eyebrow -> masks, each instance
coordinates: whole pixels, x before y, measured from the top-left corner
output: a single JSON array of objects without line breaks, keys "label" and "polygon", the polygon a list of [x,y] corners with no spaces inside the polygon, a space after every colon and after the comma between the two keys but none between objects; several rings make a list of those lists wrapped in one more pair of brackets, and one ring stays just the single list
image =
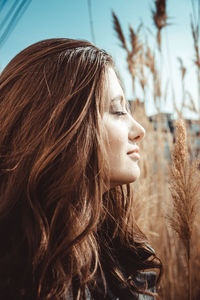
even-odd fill
[{"label": "eyebrow", "polygon": [[127,101],[125,97],[121,95],[117,95],[117,96],[111,99],[111,103],[118,100],[119,101],[120,99],[121,105],[124,100],[125,104],[125,105],[128,112],[131,113],[130,105],[129,101]]},{"label": "eyebrow", "polygon": [[111,102],[115,101],[120,100],[120,102],[124,102],[122,101],[125,100],[123,96],[121,95],[117,95],[117,96],[111,99]]}]

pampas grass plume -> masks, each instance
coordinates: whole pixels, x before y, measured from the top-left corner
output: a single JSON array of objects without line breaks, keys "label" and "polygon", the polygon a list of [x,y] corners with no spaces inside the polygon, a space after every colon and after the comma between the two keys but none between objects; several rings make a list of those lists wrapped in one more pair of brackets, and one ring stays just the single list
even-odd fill
[{"label": "pampas grass plume", "polygon": [[191,240],[193,231],[193,227],[197,209],[196,208],[199,195],[199,191],[200,187],[199,183],[200,181],[200,173],[198,169],[198,160],[191,163],[188,151],[187,142],[187,136],[186,131],[183,120],[180,119],[176,122],[177,140],[172,153],[172,160],[171,173],[170,188],[172,199],[172,210],[171,215],[168,216],[171,227],[175,231],[182,242],[185,249],[187,265],[188,285],[188,299],[192,299],[192,282],[191,278],[192,274],[191,269]]}]

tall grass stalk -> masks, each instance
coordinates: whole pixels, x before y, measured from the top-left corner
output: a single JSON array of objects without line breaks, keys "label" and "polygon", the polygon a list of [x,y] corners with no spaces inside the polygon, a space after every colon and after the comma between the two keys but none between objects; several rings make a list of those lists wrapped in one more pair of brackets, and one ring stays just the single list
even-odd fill
[{"label": "tall grass stalk", "polygon": [[142,27],[142,24],[139,25],[136,31],[133,30],[132,26],[129,25],[129,34],[131,47],[128,47],[125,37],[118,18],[114,12],[112,12],[113,22],[115,31],[120,42],[120,46],[126,51],[127,55],[127,59],[128,69],[130,73],[132,78],[132,82],[133,94],[136,99],[136,92],[135,83],[136,79],[138,76],[138,68],[144,63],[141,64],[141,55],[143,47],[143,46],[139,38],[139,33]]},{"label": "tall grass stalk", "polygon": [[191,258],[191,241],[193,230],[194,223],[196,212],[196,207],[199,195],[199,191],[200,173],[198,169],[198,163],[195,161],[191,163],[187,148],[187,139],[186,130],[183,122],[181,119],[176,122],[177,140],[172,153],[172,162],[170,176],[170,189],[172,197],[172,202],[173,208],[171,213],[172,214],[168,216],[170,224],[173,229],[178,235],[184,246],[186,251],[187,266],[188,272],[188,300],[192,300],[192,281]]},{"label": "tall grass stalk", "polygon": [[165,27],[167,26],[167,20],[168,18],[166,10],[166,4],[167,0],[155,0],[155,9],[152,10],[152,14],[155,26],[156,26],[157,30],[157,41],[159,50],[161,51],[161,30]]}]

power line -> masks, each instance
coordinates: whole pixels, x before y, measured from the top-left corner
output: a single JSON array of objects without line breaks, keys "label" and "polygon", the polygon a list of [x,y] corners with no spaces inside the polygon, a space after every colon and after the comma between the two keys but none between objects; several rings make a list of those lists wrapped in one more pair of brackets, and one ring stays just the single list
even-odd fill
[{"label": "power line", "polygon": [[94,28],[93,24],[92,11],[91,4],[91,0],[88,0],[88,8],[89,14],[90,26],[92,41],[95,45],[96,42],[95,39]]},{"label": "power line", "polygon": [[[1,2],[0,7],[0,16],[3,16],[5,13],[5,16],[0,24],[0,47],[3,45],[11,33],[29,5],[31,1],[32,0],[21,0],[23,1],[16,0],[12,3],[10,0],[8,1],[5,0]],[[6,8],[6,4],[11,5],[10,9],[8,6]],[[6,12],[7,10],[7,14]]]}]

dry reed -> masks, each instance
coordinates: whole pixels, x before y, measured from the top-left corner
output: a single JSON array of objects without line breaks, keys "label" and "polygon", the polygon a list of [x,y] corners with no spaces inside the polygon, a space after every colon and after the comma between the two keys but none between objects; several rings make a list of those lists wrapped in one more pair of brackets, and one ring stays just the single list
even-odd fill
[{"label": "dry reed", "polygon": [[192,282],[191,259],[191,240],[194,226],[194,222],[196,214],[196,208],[199,195],[200,185],[199,186],[200,178],[200,173],[198,169],[198,161],[191,163],[187,147],[187,139],[186,130],[183,122],[181,119],[176,122],[177,136],[177,140],[172,153],[172,162],[170,176],[170,189],[172,197],[172,202],[173,208],[171,213],[172,214],[168,216],[170,224],[173,229],[178,235],[184,246],[186,251],[187,266],[188,278],[188,299],[191,300],[192,298]]},{"label": "dry reed", "polygon": [[132,78],[132,85],[134,97],[136,95],[135,84],[136,77],[138,76],[138,65],[141,66],[141,64],[138,64],[138,59],[140,55],[143,48],[143,46],[139,38],[139,34],[142,27],[142,24],[139,25],[135,33],[132,27],[133,26],[129,26],[131,49],[129,49],[118,18],[114,12],[112,12],[113,22],[114,25],[114,29],[120,42],[120,46],[126,51],[127,55],[127,60],[128,68]]},{"label": "dry reed", "polygon": [[168,17],[166,11],[166,0],[155,0],[155,8],[152,12],[154,23],[157,29],[157,41],[159,50],[161,51],[161,30],[168,25],[167,22]]}]

